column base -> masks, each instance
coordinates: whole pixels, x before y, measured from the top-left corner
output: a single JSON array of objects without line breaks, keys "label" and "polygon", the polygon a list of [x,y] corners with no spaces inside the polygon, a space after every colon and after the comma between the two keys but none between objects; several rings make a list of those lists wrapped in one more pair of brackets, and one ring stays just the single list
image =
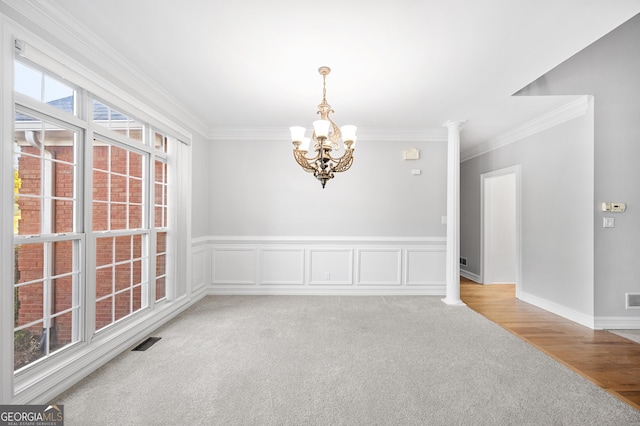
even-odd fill
[{"label": "column base", "polygon": [[449,299],[445,297],[446,298],[441,299],[443,303],[444,303],[450,306],[466,306],[466,304],[459,299]]}]

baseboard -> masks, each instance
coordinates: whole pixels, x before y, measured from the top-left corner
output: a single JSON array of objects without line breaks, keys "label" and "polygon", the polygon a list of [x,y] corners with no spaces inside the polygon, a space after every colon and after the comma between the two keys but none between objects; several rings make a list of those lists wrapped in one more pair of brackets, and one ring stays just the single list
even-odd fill
[{"label": "baseboard", "polygon": [[614,330],[625,330],[640,329],[640,318],[636,317],[596,317],[595,322],[595,329]]},{"label": "baseboard", "polygon": [[446,286],[444,283],[427,288],[398,288],[394,289],[384,288],[377,289],[373,288],[311,288],[307,287],[301,288],[239,288],[235,286],[222,287],[220,286],[210,287],[205,294],[212,296],[229,295],[286,296],[434,296],[443,297],[446,292]]},{"label": "baseboard", "polygon": [[464,277],[477,283],[482,284],[482,281],[480,276],[474,273],[461,269],[460,270],[460,275]]},{"label": "baseboard", "polygon": [[570,320],[584,326],[592,329],[596,329],[595,318],[573,310],[566,307],[536,296],[530,294],[520,290],[519,299],[523,301]]}]

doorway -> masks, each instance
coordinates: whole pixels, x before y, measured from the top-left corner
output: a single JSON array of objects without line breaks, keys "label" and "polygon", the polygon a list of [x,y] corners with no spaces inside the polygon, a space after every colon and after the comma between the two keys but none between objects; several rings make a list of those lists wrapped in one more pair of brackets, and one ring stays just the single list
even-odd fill
[{"label": "doorway", "polygon": [[481,194],[482,206],[481,210],[482,224],[481,229],[482,253],[481,257],[482,271],[482,284],[515,284],[517,298],[519,293],[520,261],[520,165],[481,174]]}]

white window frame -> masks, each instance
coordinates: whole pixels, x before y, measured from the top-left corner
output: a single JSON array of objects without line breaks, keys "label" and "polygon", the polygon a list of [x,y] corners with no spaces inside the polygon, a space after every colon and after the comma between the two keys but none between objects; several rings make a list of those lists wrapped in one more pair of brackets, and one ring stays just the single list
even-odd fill
[{"label": "white window frame", "polygon": [[[178,167],[182,170],[190,170],[191,158],[191,134],[165,117],[99,74],[91,71],[75,59],[67,55],[37,36],[0,15],[0,28],[2,35],[0,78],[2,96],[0,103],[0,119],[6,123],[13,123],[14,100],[22,96],[13,92],[13,68],[15,55],[25,54],[24,46],[28,46],[25,57],[44,68],[50,74],[58,76],[84,89],[79,90],[78,117],[66,117],[62,120],[85,130],[85,140],[92,140],[93,134],[103,131],[85,123],[90,111],[86,95],[90,92],[122,112],[135,112],[131,116],[166,133],[175,143],[169,146],[170,206],[169,217],[173,251],[167,260],[167,272],[173,282],[167,282],[166,299],[156,305],[160,310],[163,305],[191,296],[190,245],[190,185],[191,177],[189,173],[178,174],[172,171]],[[109,342],[107,338],[93,334],[91,304],[86,299],[86,295],[95,290],[91,288],[92,280],[85,276],[85,319],[83,329],[84,341],[69,350],[56,352],[51,358],[51,362],[44,362],[27,369],[18,376],[13,371],[13,286],[3,286],[1,314],[0,368],[2,372],[0,388],[0,403],[17,403],[30,400],[41,391],[37,387],[52,386],[52,376],[59,375],[60,368],[68,368],[69,363],[82,363],[78,356],[89,356],[92,360],[100,357],[96,344]],[[0,212],[0,242],[2,246],[0,265],[4,276],[13,275],[13,235],[6,232],[13,229],[13,203],[3,203]],[[0,173],[0,195],[4,200],[13,197],[13,174]],[[0,170],[12,170],[12,144],[3,144],[0,150]],[[91,185],[91,176],[80,177],[80,171],[77,178],[85,182],[84,190],[79,190],[78,195],[88,201]],[[80,213],[86,226],[91,226],[90,203],[84,201],[84,208]],[[91,253],[94,248],[89,238],[82,235],[81,241],[86,253]],[[13,126],[2,126],[3,140],[12,140]],[[53,117],[63,112],[52,107],[52,111],[47,110],[47,105],[38,105],[38,109]],[[82,259],[86,271],[92,271],[92,263],[89,255]],[[128,331],[132,326],[122,327],[113,327],[113,335]],[[90,150],[86,150],[83,156],[85,164],[92,164]],[[14,49],[14,44],[22,49],[18,54]],[[148,162],[154,165],[154,152]],[[120,138],[109,133],[110,138]],[[149,185],[154,178],[150,174]],[[179,251],[174,244],[180,245]]]}]

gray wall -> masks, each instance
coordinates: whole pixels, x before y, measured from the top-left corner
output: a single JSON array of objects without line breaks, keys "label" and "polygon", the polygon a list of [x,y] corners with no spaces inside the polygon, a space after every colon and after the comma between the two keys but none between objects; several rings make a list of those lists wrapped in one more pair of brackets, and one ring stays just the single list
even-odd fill
[{"label": "gray wall", "polygon": [[468,258],[467,271],[481,276],[480,254],[481,250],[481,174],[521,164],[521,274],[520,291],[589,316],[593,315],[593,116],[591,108],[586,114],[523,139],[517,142],[461,163],[461,256]]},{"label": "gray wall", "polygon": [[[640,176],[640,55],[640,14],[626,23],[544,75],[521,91],[521,95],[593,94],[595,98],[595,191],[594,215],[595,251],[594,263],[595,275],[595,313],[596,317],[637,316],[637,311],[626,310],[624,306],[625,292],[640,292],[640,282],[637,276],[637,264],[640,257],[640,192],[639,188]],[[616,228],[602,228],[603,213],[598,209],[600,203],[605,201],[626,202],[628,206],[627,213],[615,214]]]},{"label": "gray wall", "polygon": [[[336,175],[323,189],[313,175],[303,171],[293,158],[291,142],[284,141],[255,141],[209,142],[208,151],[198,144],[194,147],[194,183],[200,178],[207,186],[194,187],[194,222],[194,237],[206,232],[214,236],[309,236],[356,237],[366,236],[421,237],[445,237],[447,227],[440,222],[446,213],[446,142],[403,143],[359,140],[355,155],[355,160],[350,170]],[[412,147],[420,149],[420,160],[405,161],[402,156],[403,150]],[[196,211],[205,204],[201,196],[209,200],[206,227],[201,223],[204,218]],[[411,169],[421,169],[422,174],[418,176],[411,175]]]},{"label": "gray wall", "polygon": [[192,209],[191,213],[192,219],[192,237],[196,238],[210,235],[210,222],[209,218],[210,200],[209,188],[210,182],[210,172],[213,161],[210,152],[211,143],[199,135],[194,135],[192,141]]}]

